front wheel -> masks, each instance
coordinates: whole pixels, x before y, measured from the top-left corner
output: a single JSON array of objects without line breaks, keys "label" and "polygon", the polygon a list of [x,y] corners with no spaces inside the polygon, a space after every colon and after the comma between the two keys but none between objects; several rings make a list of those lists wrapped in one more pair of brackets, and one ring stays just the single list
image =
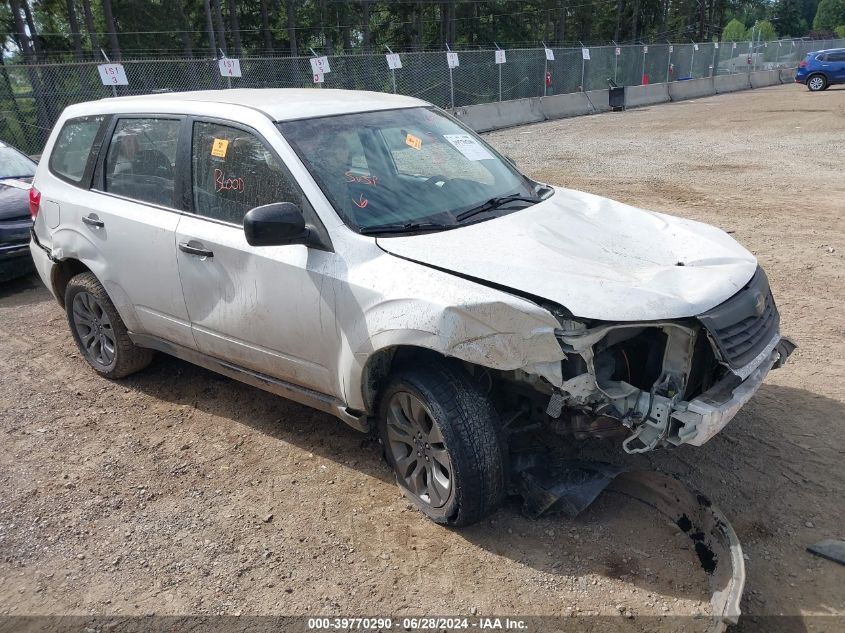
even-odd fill
[{"label": "front wheel", "polygon": [[826,78],[822,75],[817,74],[810,77],[807,82],[807,86],[810,91],[821,91],[827,88],[827,82]]},{"label": "front wheel", "polygon": [[425,365],[402,368],[390,377],[382,392],[378,414],[378,428],[386,460],[394,471],[398,485],[406,496],[422,513],[435,522],[457,526],[464,526],[477,522],[496,508],[505,494],[507,453],[501,436],[498,415],[490,400],[480,391],[460,365],[439,361],[425,361]]}]

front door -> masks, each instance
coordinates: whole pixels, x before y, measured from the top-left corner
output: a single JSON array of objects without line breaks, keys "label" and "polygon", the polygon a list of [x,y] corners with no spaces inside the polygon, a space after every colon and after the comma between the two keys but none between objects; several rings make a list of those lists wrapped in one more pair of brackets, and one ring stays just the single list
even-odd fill
[{"label": "front door", "polygon": [[281,161],[254,131],[232,124],[198,120],[193,123],[191,147],[191,208],[177,226],[176,249],[179,273],[195,339],[201,352],[258,372],[331,395],[340,395],[334,367],[338,356],[339,342],[331,293],[326,297],[322,291],[328,273],[336,264],[336,254],[297,245],[254,247],[247,243],[242,226],[244,216],[251,208],[276,202],[293,202],[309,216],[313,212]]}]

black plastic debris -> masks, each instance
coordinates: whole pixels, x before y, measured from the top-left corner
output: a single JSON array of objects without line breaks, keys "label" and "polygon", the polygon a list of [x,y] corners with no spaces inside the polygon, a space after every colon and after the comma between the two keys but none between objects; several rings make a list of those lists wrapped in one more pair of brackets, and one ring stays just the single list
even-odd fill
[{"label": "black plastic debris", "polygon": [[807,547],[807,551],[829,560],[835,562],[845,565],[845,541],[836,539],[828,539]]},{"label": "black plastic debris", "polygon": [[575,460],[558,460],[532,464],[516,464],[513,479],[517,494],[524,498],[523,513],[527,516],[535,519],[545,513],[561,513],[570,518],[574,518],[590,505],[613,480],[616,476],[625,471],[622,467],[606,463]]}]

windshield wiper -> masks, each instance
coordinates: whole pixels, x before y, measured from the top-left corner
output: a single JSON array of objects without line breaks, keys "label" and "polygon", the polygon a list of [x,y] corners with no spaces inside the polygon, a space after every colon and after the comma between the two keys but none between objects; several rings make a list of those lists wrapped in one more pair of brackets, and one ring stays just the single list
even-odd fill
[{"label": "windshield wiper", "polygon": [[359,233],[365,235],[374,235],[394,233],[401,233],[417,231],[434,230],[439,230],[455,228],[455,225],[426,222],[411,222],[400,224],[401,223],[383,225],[368,227],[364,227],[359,230]]},{"label": "windshield wiper", "polygon": [[541,198],[518,195],[511,195],[507,196],[495,197],[479,205],[461,213],[455,216],[456,222],[461,222],[478,214],[498,208],[508,203],[516,201],[521,201],[533,203],[539,202]]}]

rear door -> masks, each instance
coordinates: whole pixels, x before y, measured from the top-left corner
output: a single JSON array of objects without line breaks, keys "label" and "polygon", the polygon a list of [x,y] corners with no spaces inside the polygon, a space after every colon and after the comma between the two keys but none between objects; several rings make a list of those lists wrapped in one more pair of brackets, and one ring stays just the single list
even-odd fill
[{"label": "rear door", "polygon": [[318,218],[278,155],[255,130],[230,122],[196,119],[192,124],[190,159],[191,194],[176,235],[179,274],[198,349],[207,355],[326,394],[338,395],[336,372],[330,370],[339,354],[339,333],[336,326],[332,293],[322,293],[323,287],[332,288],[330,273],[338,266],[336,254],[299,245],[253,247],[246,242],[242,218],[251,208],[276,202],[293,202],[302,210],[308,223],[319,224]]},{"label": "rear door", "polygon": [[98,161],[89,204],[80,210],[76,223],[97,251],[103,263],[103,271],[95,271],[116,303],[130,306],[132,314],[122,315],[130,328],[137,332],[153,335],[189,348],[195,347],[178,274],[174,245],[176,227],[180,217],[176,202],[181,194],[181,181],[176,176],[182,166],[176,165],[180,140],[185,118],[176,116],[118,116],[112,122]]}]

